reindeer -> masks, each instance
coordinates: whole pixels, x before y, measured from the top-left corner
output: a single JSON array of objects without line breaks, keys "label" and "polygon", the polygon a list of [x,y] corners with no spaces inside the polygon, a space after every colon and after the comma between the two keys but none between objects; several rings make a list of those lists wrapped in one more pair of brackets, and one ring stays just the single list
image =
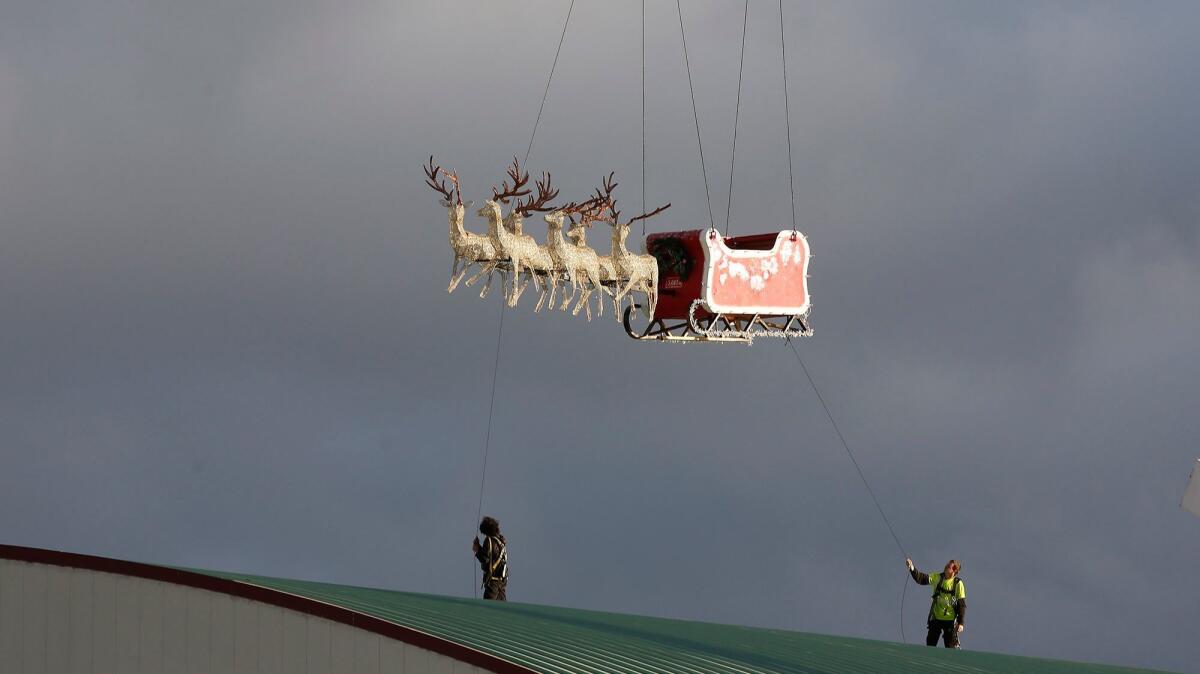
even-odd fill
[{"label": "reindeer", "polygon": [[[592,320],[589,299],[593,291],[609,292],[602,282],[598,254],[585,244],[569,244],[564,240],[563,233],[564,216],[579,212],[580,205],[571,204],[543,217],[548,225],[547,248],[557,267],[563,270],[570,275],[572,286],[571,296],[565,297],[561,307],[564,311],[578,291],[583,291],[571,314],[577,316],[581,308],[586,308],[587,320]],[[603,314],[603,297],[599,306],[599,315]]]},{"label": "reindeer", "polygon": [[[529,176],[521,170],[519,162],[514,156],[513,164],[506,172],[513,182],[511,187],[506,179],[500,188],[493,187],[493,198],[485,202],[478,213],[488,219],[488,235],[500,256],[510,259],[513,276],[512,287],[507,294],[509,307],[515,307],[529,282],[520,285],[520,275],[523,268],[534,281],[540,273],[545,275],[548,284],[556,285],[556,269],[550,254],[530,236],[521,233],[521,220],[532,212],[545,212],[554,209],[547,203],[557,196],[558,190],[551,186],[551,176],[547,173],[543,174],[543,178],[535,182],[537,193],[535,197],[526,186]],[[513,206],[507,223],[502,215],[501,204],[506,204],[513,199]],[[545,286],[541,286],[543,298],[539,300],[537,311],[541,308],[545,295]]]},{"label": "reindeer", "polygon": [[[613,298],[619,313],[620,302],[630,291],[635,290],[645,293],[647,298],[646,316],[652,318],[657,304],[658,274],[657,260],[652,255],[630,253],[625,244],[632,224],[637,221],[647,219],[664,211],[671,206],[670,202],[650,212],[638,215],[623,223],[620,220],[621,213],[616,208],[617,201],[612,196],[618,184],[614,180],[615,173],[611,173],[602,180],[602,187],[596,190],[593,200],[608,213],[603,216],[597,215],[597,219],[603,219],[613,227],[612,231],[610,260],[613,268],[612,279],[619,290]],[[626,284],[621,288],[620,283]]]},{"label": "reindeer", "polygon": [[[616,300],[614,291],[620,288],[618,275],[611,255],[598,255],[598,262],[600,274],[600,279],[605,291],[613,302],[613,310],[619,322],[620,318],[619,304]],[[587,247],[586,236],[589,225],[581,221],[572,223],[565,236],[576,246]],[[604,298],[600,297],[601,303]]]},{"label": "reindeer", "polygon": [[[619,222],[619,212],[613,216],[612,253],[611,255],[619,276],[628,279],[626,285],[614,298],[618,306],[622,298],[632,290],[638,290],[646,294],[647,300],[646,314],[649,319],[653,317],[657,302],[658,274],[658,263],[654,256],[647,254],[633,254],[626,249],[626,242],[633,219],[624,223]],[[640,220],[663,210],[665,206],[654,212],[640,216]]]},{"label": "reindeer", "polygon": [[[529,264],[527,265],[530,279],[539,292],[539,299],[535,309],[535,313],[540,312],[541,308],[549,302],[550,309],[553,305],[553,298],[561,271],[555,262],[547,247],[539,246],[535,255],[526,258]],[[523,223],[525,215],[521,210],[515,208],[503,219],[503,226],[512,236],[527,239],[533,238],[523,233]]]},{"label": "reindeer", "polygon": [[[449,242],[454,255],[451,272],[451,278],[447,291],[452,293],[462,280],[472,264],[480,265],[480,271],[468,281],[468,286],[484,274],[488,274],[488,281],[480,295],[485,297],[492,281],[492,274],[498,266],[496,248],[489,236],[476,234],[465,230],[463,223],[465,209],[456,172],[434,165],[432,154],[428,166],[423,168],[427,177],[426,183],[443,197],[439,202],[448,209],[449,233]],[[442,180],[437,179],[440,173],[453,183],[453,190]]]},{"label": "reindeer", "polygon": [[[612,290],[619,289],[619,279],[611,256],[601,256],[586,244],[586,232],[596,220],[600,220],[607,203],[598,194],[579,204],[570,204],[562,210],[569,213],[571,225],[566,235],[576,250],[590,262],[592,255],[596,258],[599,280],[598,284],[591,278],[593,285],[613,298],[613,309],[619,321],[619,305]],[[599,315],[603,314],[603,296],[599,296]]]}]

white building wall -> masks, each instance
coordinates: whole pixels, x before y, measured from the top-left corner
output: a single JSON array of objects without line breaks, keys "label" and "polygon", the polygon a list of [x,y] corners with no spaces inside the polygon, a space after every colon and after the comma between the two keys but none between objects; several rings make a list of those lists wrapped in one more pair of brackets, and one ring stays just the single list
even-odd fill
[{"label": "white building wall", "polygon": [[259,602],[170,583],[94,571],[0,559],[0,672],[7,674],[295,674],[480,674],[483,670],[448,657],[348,625]]}]

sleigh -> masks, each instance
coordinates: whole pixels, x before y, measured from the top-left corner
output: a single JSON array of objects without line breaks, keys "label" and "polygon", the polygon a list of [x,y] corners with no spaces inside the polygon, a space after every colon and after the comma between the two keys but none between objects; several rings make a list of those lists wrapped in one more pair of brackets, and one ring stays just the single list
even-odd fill
[{"label": "sleigh", "polygon": [[810,306],[807,273],[810,256],[808,243],[803,234],[793,230],[725,238],[713,229],[651,234],[646,238],[646,249],[658,262],[657,298],[645,327],[639,330],[633,326],[636,306],[627,308],[622,319],[626,332],[634,339],[679,342],[705,341],[750,343],[756,337],[799,337],[812,335],[806,319]]}]

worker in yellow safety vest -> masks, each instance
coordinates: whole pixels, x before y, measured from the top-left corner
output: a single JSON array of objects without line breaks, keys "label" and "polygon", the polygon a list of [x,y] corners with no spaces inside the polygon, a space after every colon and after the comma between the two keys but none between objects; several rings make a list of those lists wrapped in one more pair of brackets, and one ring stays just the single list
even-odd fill
[{"label": "worker in yellow safety vest", "polygon": [[962,579],[957,576],[961,568],[959,561],[953,559],[947,562],[942,573],[926,574],[917,570],[911,559],[906,559],[906,565],[913,579],[920,585],[933,585],[932,601],[927,621],[927,629],[926,646],[936,646],[940,635],[946,648],[959,648],[959,635],[964,629],[966,606],[966,595]]}]

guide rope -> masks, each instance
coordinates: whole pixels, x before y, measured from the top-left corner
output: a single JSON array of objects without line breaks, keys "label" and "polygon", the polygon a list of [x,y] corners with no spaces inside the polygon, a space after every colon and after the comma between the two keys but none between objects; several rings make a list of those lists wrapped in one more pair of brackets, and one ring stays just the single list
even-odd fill
[{"label": "guide rope", "polygon": [[[477,514],[473,528],[481,521],[484,492],[486,481],[486,471],[494,418],[495,396],[500,360],[503,328],[507,302],[502,301],[497,333],[491,390],[484,446],[483,451],[481,476]],[[569,24],[575,1],[571,0],[551,66],[547,82],[535,120],[523,162],[527,164],[532,148],[556,68],[557,63]],[[473,563],[473,582],[474,596],[478,598],[479,583],[477,579],[478,565]],[[519,273],[514,270],[514,285],[519,277]]]},{"label": "guide rope", "polygon": [[905,559],[909,557],[867,479],[822,395],[816,385],[793,342],[788,338],[787,343],[796,358],[834,429],[844,449],[854,466],[858,475],[863,483],[883,521],[902,555]]},{"label": "guide rope", "polygon": [[[901,554],[905,559],[909,557],[864,473],[824,398],[792,341],[789,337],[786,342],[794,355],[830,422],[845,451],[872,500],[879,514]],[[900,629],[902,640],[906,642],[903,627],[903,608],[907,585],[907,579],[902,593]]]}]

